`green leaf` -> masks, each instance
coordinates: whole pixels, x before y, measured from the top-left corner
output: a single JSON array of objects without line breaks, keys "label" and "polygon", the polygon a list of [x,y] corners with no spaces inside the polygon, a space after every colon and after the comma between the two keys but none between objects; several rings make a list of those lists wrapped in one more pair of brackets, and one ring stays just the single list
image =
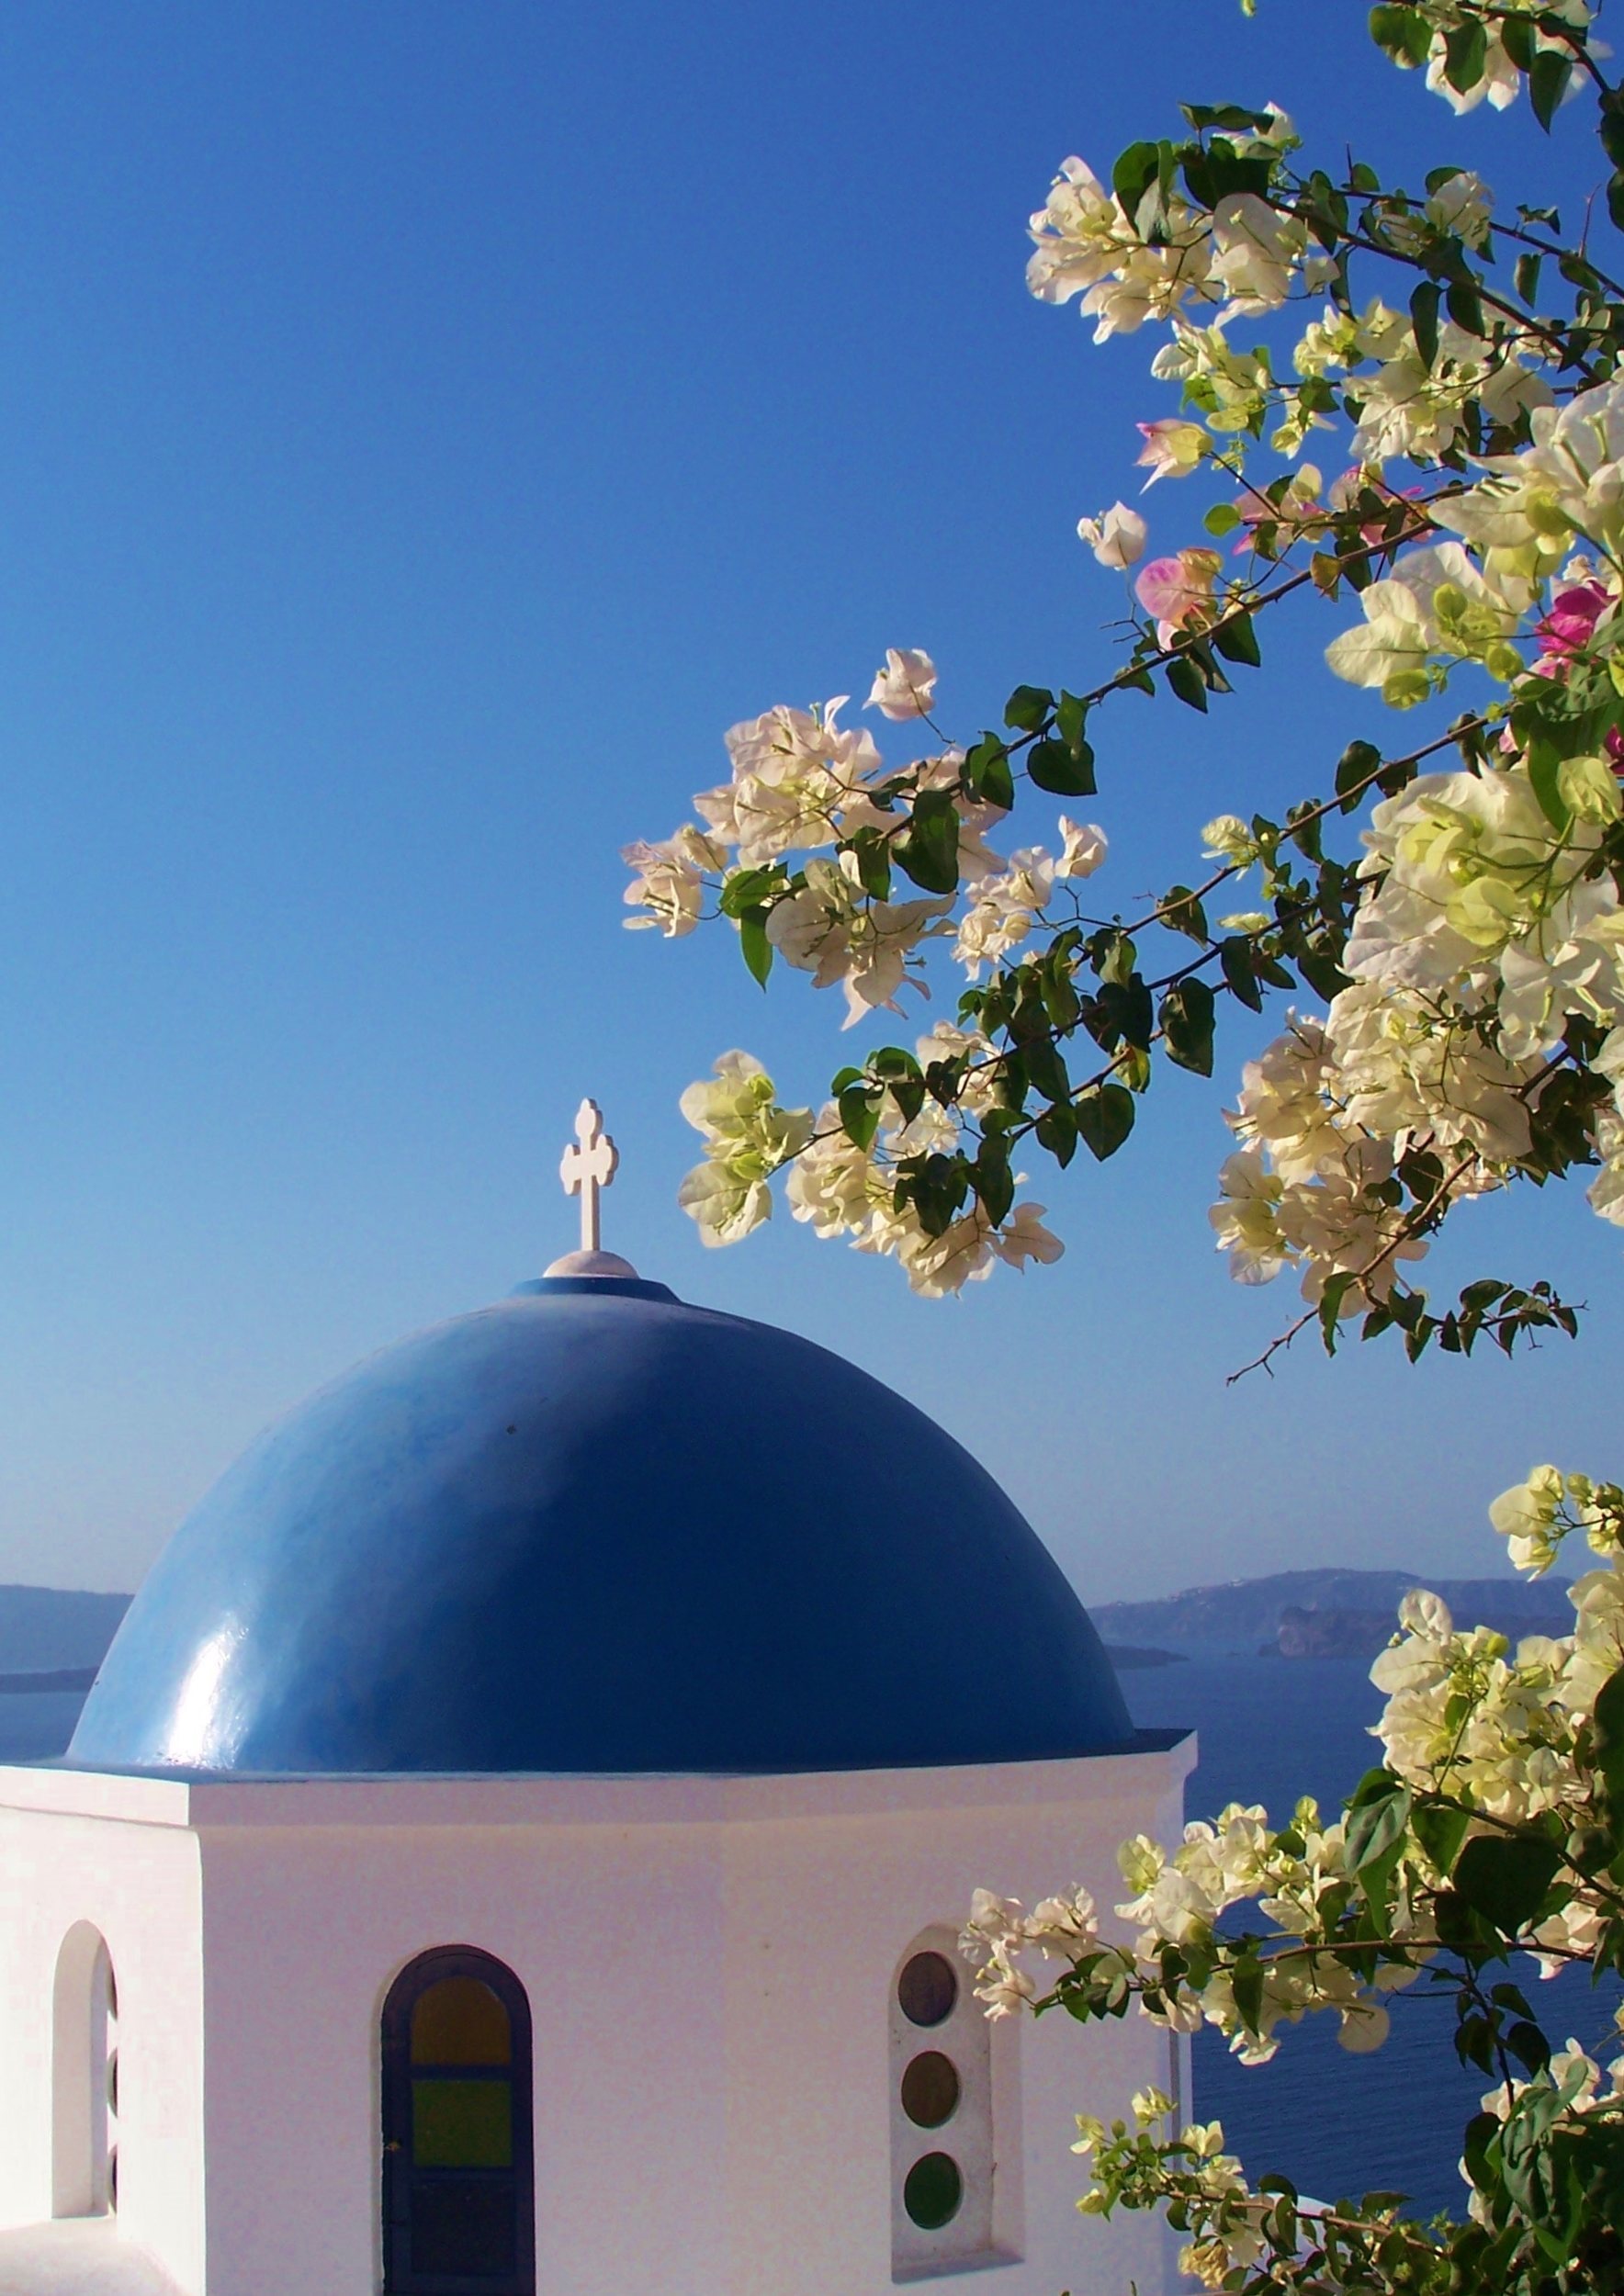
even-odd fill
[{"label": "green leaf", "polygon": [[1517,2058],[1530,2075],[1538,2074],[1549,2064],[1551,2054],[1550,2043],[1539,2027],[1530,2020],[1524,2019],[1513,2022],[1501,2036],[1506,2049]]},{"label": "green leaf", "polygon": [[1449,282],[1446,293],[1446,304],[1450,319],[1467,333],[1482,338],[1486,332],[1481,298],[1475,284],[1462,280]]},{"label": "green leaf", "polygon": [[1519,70],[1526,73],[1531,68],[1536,52],[1535,26],[1531,19],[1525,17],[1506,17],[1502,19],[1497,28],[1502,46],[1509,61]]},{"label": "green leaf", "polygon": [[774,952],[766,930],[769,911],[763,907],[755,907],[745,912],[739,918],[741,951],[748,969],[755,980],[764,988],[772,969]]},{"label": "green leaf", "polygon": [[1233,105],[1210,106],[1180,104],[1179,109],[1192,129],[1199,132],[1214,128],[1226,132],[1263,134],[1272,126],[1271,116]]},{"label": "green leaf", "polygon": [[1616,87],[1603,96],[1600,104],[1597,133],[1607,157],[1615,168],[1624,168],[1624,97]]},{"label": "green leaf", "polygon": [[1468,94],[1483,78],[1488,38],[1482,20],[1472,19],[1449,31],[1446,37],[1444,75],[1449,84],[1461,94]]},{"label": "green leaf", "polygon": [[1072,1105],[1078,1134],[1097,1160],[1104,1161],[1119,1149],[1132,1131],[1135,1113],[1133,1095],[1122,1086],[1109,1082],[1081,1093]]},{"label": "green leaf", "polygon": [[893,848],[895,861],[913,882],[932,894],[950,895],[957,890],[960,822],[951,792],[924,791],[914,801],[909,828]]},{"label": "green leaf", "polygon": [[1348,985],[1348,980],[1335,959],[1323,948],[1306,944],[1292,949],[1291,955],[1301,975],[1316,993],[1328,1000]]},{"label": "green leaf", "polygon": [[1056,1029],[1068,1030],[1076,1024],[1080,1015],[1080,1000],[1075,983],[1071,955],[1064,937],[1051,950],[1040,970],[1040,992],[1045,1011]]},{"label": "green leaf", "polygon": [[1254,966],[1251,944],[1245,936],[1232,936],[1220,944],[1220,963],[1227,985],[1239,1001],[1250,1010],[1261,1011],[1263,997]]},{"label": "green leaf", "polygon": [[1220,666],[1209,639],[1205,636],[1197,637],[1190,643],[1190,653],[1210,692],[1231,692],[1234,689]]},{"label": "green leaf", "polygon": [[727,876],[721,890],[718,905],[722,915],[739,918],[762,905],[765,895],[784,889],[783,872],[775,863],[768,866],[736,870]]},{"label": "green leaf", "polygon": [[1093,749],[1087,742],[1081,742],[1076,750],[1063,741],[1051,739],[1036,742],[1026,754],[1026,768],[1033,785],[1051,793],[1066,796],[1083,796],[1096,794]]},{"label": "green leaf", "polygon": [[1562,793],[1560,777],[1563,758],[1554,743],[1547,737],[1536,734],[1526,745],[1530,784],[1541,809],[1558,830],[1565,833],[1571,824],[1572,812]]},{"label": "green leaf", "polygon": [[1609,217],[1615,227],[1624,231],[1624,167],[1611,174],[1607,186],[1607,197]]},{"label": "green leaf", "polygon": [[1567,91],[1572,74],[1572,65],[1566,55],[1559,50],[1542,50],[1535,55],[1528,74],[1530,103],[1536,117],[1542,128],[1549,133],[1554,114]]},{"label": "green leaf", "polygon": [[880,830],[871,826],[859,830],[847,841],[846,848],[855,855],[860,882],[864,891],[874,899],[884,900],[890,898],[892,874],[889,841]]},{"label": "green leaf", "polygon": [[1506,1295],[1512,1287],[1498,1279],[1483,1278],[1464,1287],[1460,1294],[1460,1307],[1469,1314],[1480,1317]]},{"label": "green leaf", "polygon": [[1624,1668],[1611,1674],[1597,1694],[1593,1712],[1591,1734],[1591,1758],[1604,1783],[1607,1802],[1615,1812],[1624,1814]]},{"label": "green leaf", "polygon": [[989,804],[1008,812],[1014,805],[1014,787],[1008,747],[996,734],[988,732],[967,752],[964,768],[964,781],[969,794],[978,802]]},{"label": "green leaf", "polygon": [[1211,939],[1202,905],[1190,888],[1180,884],[1170,887],[1157,905],[1158,920],[1167,929],[1176,930],[1204,945]]},{"label": "green leaf", "polygon": [[1016,1182],[1009,1165],[1008,1149],[1003,1143],[987,1140],[970,1171],[971,1183],[988,1220],[997,1227],[1006,1219],[1012,1206]]},{"label": "green leaf", "polygon": [[1028,732],[1036,732],[1047,724],[1054,707],[1054,697],[1049,690],[1023,684],[1015,689],[1006,704],[1005,722],[1010,727]]},{"label": "green leaf", "polygon": [[1211,506],[1204,513],[1202,523],[1206,531],[1216,538],[1223,539],[1236,530],[1242,523],[1240,513],[1232,503],[1219,502]]},{"label": "green leaf", "polygon": [[968,1187],[968,1165],[963,1156],[933,1153],[916,1159],[907,1159],[898,1168],[893,1197],[897,1210],[911,1202],[927,1234],[939,1237],[951,1226],[962,1209]]},{"label": "green leaf", "polygon": [[1060,1103],[1069,1101],[1071,1086],[1065,1061],[1051,1039],[1041,1035],[1022,1043],[1021,1053],[1032,1086],[1048,1102]]},{"label": "green leaf", "polygon": [[1319,1303],[1319,1318],[1322,1338],[1327,1355],[1335,1355],[1337,1327],[1342,1303],[1348,1292],[1357,1281],[1357,1272],[1344,1271],[1332,1276],[1325,1285]]},{"label": "green leaf", "polygon": [[[1513,272],[1515,289],[1519,298],[1531,308],[1537,304],[1541,259],[1538,253],[1525,253],[1517,258]],[[1612,188],[1609,185],[1609,203]]]},{"label": "green leaf", "polygon": [[1101,980],[1124,985],[1133,978],[1136,963],[1136,947],[1132,938],[1119,928],[1107,926],[1096,936],[1089,951]]},{"label": "green leaf", "polygon": [[1153,1030],[1153,1013],[1150,991],[1142,977],[1136,974],[1124,983],[1105,982],[1093,1004],[1092,1013],[1085,1012],[1085,1019],[1105,1049],[1112,1050],[1122,1041],[1142,1051],[1147,1048]]},{"label": "green leaf", "polygon": [[1131,222],[1145,192],[1160,173],[1161,147],[1154,142],[1139,141],[1130,146],[1118,157],[1112,171],[1112,187]]},{"label": "green leaf", "polygon": [[1452,1877],[1454,1892],[1506,1938],[1516,1937],[1528,1926],[1542,1904],[1562,1863],[1559,1851],[1548,1840],[1529,1833],[1480,1835],[1468,1841],[1456,1861]]},{"label": "green leaf", "polygon": [[1211,632],[1212,642],[1219,654],[1228,660],[1246,666],[1259,667],[1260,654],[1253,615],[1247,614],[1220,622]]},{"label": "green leaf", "polygon": [[1178,1065],[1203,1076],[1212,1076],[1213,1064],[1214,993],[1205,982],[1192,976],[1170,988],[1163,999],[1159,1014],[1169,1058]]},{"label": "green leaf", "polygon": [[1400,68],[1415,68],[1427,64],[1431,44],[1431,28],[1428,20],[1418,8],[1410,6],[1379,5],[1370,10],[1370,30],[1376,42]]},{"label": "green leaf", "polygon": [[1165,672],[1167,684],[1172,692],[1188,705],[1204,714],[1208,707],[1206,684],[1195,664],[1186,654],[1179,654],[1167,664]]},{"label": "green leaf", "polygon": [[1265,1971],[1254,1949],[1244,1953],[1231,1967],[1231,1986],[1235,2007],[1247,2029],[1254,2033],[1258,2031],[1262,2011]]},{"label": "green leaf", "polygon": [[1370,1800],[1351,1810],[1347,1823],[1346,1842],[1348,1865],[1357,1874],[1387,1859],[1404,1841],[1411,1816],[1412,1799],[1410,1792],[1393,1781],[1393,1790],[1382,1798]]},{"label": "green leaf", "polygon": [[1411,317],[1418,351],[1425,366],[1430,371],[1436,361],[1438,346],[1438,326],[1441,289],[1437,282],[1427,281],[1417,286],[1410,299]]},{"label": "green leaf", "polygon": [[1083,699],[1063,690],[1055,709],[1055,726],[1060,738],[1075,752],[1085,747],[1084,737],[1089,704]]},{"label": "green leaf", "polygon": [[1077,1120],[1072,1106],[1067,1102],[1058,1102],[1045,1109],[1036,1121],[1035,1135],[1040,1145],[1052,1154],[1063,1168],[1068,1165],[1075,1154],[1078,1137]]},{"label": "green leaf", "polygon": [[866,1153],[878,1129],[883,1095],[860,1082],[849,1086],[839,1094],[838,1105],[842,1129],[856,1146]]},{"label": "green leaf", "polygon": [[1335,789],[1344,814],[1353,811],[1362,801],[1371,778],[1380,769],[1382,761],[1381,752],[1369,741],[1354,740],[1343,752],[1336,770]]},{"label": "green leaf", "polygon": [[1428,1857],[1445,1877],[1451,1874],[1470,1821],[1470,1812],[1423,1801],[1415,1804],[1411,1816],[1412,1829]]}]

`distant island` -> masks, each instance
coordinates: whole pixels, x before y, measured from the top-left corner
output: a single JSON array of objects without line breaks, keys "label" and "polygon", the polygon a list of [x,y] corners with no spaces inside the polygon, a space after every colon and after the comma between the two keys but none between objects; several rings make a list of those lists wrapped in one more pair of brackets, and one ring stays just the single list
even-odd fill
[{"label": "distant island", "polygon": [[[1485,1625],[1514,1638],[1531,1634],[1564,1635],[1572,1630],[1573,1613],[1562,1583],[1494,1578],[1460,1579],[1399,1571],[1323,1569],[1291,1571],[1196,1588],[1159,1600],[1092,1605],[1094,1622],[1109,1649],[1156,1649],[1170,1657],[1257,1654],[1292,1659],[1374,1656],[1392,1638],[1402,1595],[1420,1585],[1438,1593],[1462,1625]],[[1116,1663],[1145,1663],[1142,1656]]]},{"label": "distant island", "polygon": [[[17,1686],[17,1678],[67,1674],[83,1677],[86,1688],[131,1600],[128,1594],[68,1591],[25,1585],[0,1585],[0,1682],[6,1690]],[[31,1681],[27,1687],[62,1689],[82,1686],[78,1682]]]},{"label": "distant island", "polygon": [[[1093,1605],[1091,1615],[1114,1665],[1121,1671],[1167,1666],[1201,1656],[1238,1655],[1302,1660],[1372,1657],[1388,1642],[1404,1593],[1421,1584],[1440,1594],[1460,1623],[1487,1625],[1512,1637],[1570,1632],[1573,1615],[1562,1582],[1326,1569],[1285,1572],[1196,1588],[1153,1601]],[[0,1584],[0,1695],[87,1691],[130,1599],[128,1595]]]}]

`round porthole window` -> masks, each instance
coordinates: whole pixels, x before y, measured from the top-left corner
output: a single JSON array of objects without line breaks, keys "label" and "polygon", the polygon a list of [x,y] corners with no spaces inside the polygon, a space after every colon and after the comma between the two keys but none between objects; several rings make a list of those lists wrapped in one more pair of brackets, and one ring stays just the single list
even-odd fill
[{"label": "round porthole window", "polygon": [[938,2231],[949,2223],[959,2210],[964,2195],[964,2181],[958,2166],[947,2154],[937,2152],[923,2156],[909,2171],[904,2186],[903,2205],[911,2222],[924,2231]]},{"label": "round porthole window", "polygon": [[941,2025],[952,2012],[958,1996],[958,1978],[950,1962],[940,1953],[927,1950],[912,1956],[902,1969],[897,1986],[898,2001],[905,2016],[916,2026],[926,2028]]},{"label": "round porthole window", "polygon": [[916,2056],[905,2068],[900,2086],[900,2102],[908,2119],[918,2126],[930,2129],[940,2127],[950,2119],[959,2104],[961,2092],[960,2077],[952,2061],[941,2052],[930,2051]]}]

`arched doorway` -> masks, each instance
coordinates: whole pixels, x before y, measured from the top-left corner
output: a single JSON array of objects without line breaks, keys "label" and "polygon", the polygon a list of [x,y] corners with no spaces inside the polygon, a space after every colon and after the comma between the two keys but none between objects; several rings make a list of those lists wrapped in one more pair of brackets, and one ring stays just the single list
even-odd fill
[{"label": "arched doorway", "polygon": [[52,2214],[60,2219],[108,2213],[116,2207],[118,2086],[117,1995],[110,1956],[99,1930],[83,1920],[67,1931],[59,1952],[54,1976],[52,2031]]},{"label": "arched doorway", "polygon": [[425,1952],[403,1971],[389,1993],[382,2021],[383,2243],[385,2296],[535,2296],[531,2020],[524,1986],[504,1964],[470,1947]]}]

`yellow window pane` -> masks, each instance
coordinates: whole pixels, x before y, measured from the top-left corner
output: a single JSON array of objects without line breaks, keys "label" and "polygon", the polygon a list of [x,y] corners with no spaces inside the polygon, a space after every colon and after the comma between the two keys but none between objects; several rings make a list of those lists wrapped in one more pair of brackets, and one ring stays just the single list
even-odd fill
[{"label": "yellow window pane", "polygon": [[412,2083],[413,2116],[412,2156],[414,2167],[433,2168],[507,2168],[513,2166],[512,2099],[510,2084],[504,2080],[416,2080]]},{"label": "yellow window pane", "polygon": [[414,2065],[497,2065],[511,2063],[512,2041],[508,2012],[493,1991],[479,1980],[464,1975],[442,1979],[425,1990],[412,2008],[410,2053]]}]

